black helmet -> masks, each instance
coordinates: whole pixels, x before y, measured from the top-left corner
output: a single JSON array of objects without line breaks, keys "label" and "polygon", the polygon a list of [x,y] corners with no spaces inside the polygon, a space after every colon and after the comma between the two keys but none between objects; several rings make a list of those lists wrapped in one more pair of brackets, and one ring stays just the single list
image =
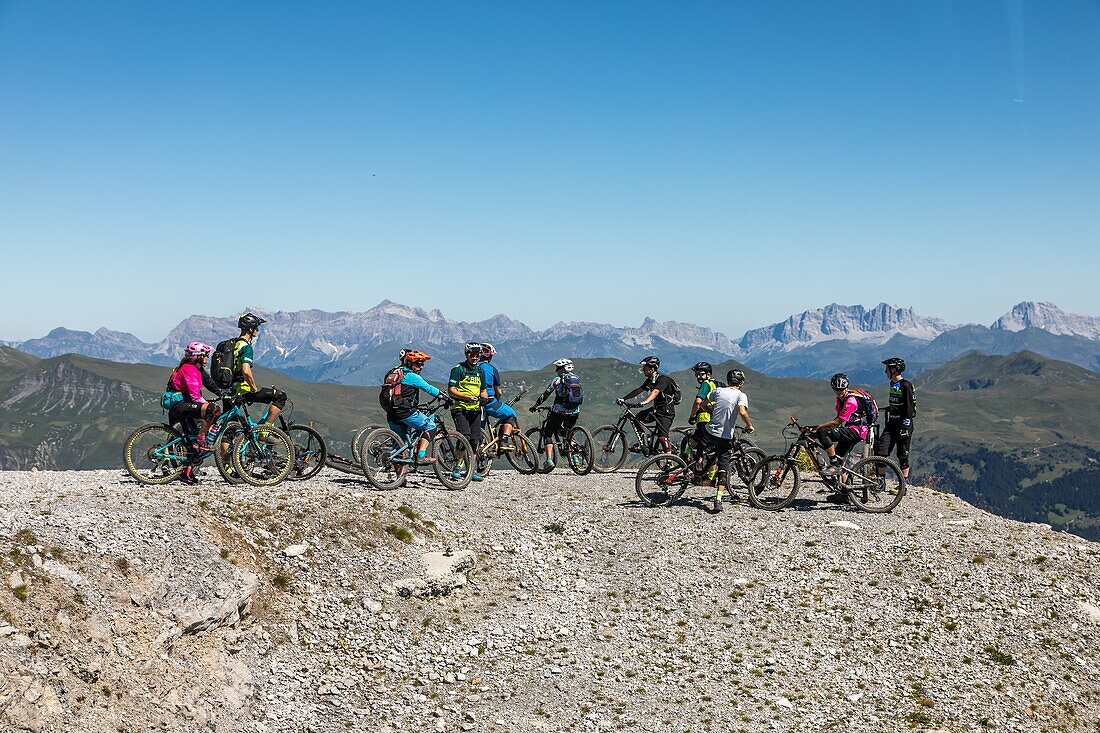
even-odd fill
[{"label": "black helmet", "polygon": [[644,358],[638,363],[642,366],[649,366],[655,369],[660,368],[660,359],[655,356],[648,356]]},{"label": "black helmet", "polygon": [[850,383],[848,377],[842,373],[837,373],[832,376],[830,380],[830,385],[833,390],[838,390],[847,389]]},{"label": "black helmet", "polygon": [[705,372],[710,373],[714,370],[712,366],[709,362],[701,361],[692,366],[692,372]]},{"label": "black helmet", "polygon": [[903,359],[896,357],[892,357],[883,361],[882,363],[888,369],[899,374],[904,372],[906,368],[906,364]]},{"label": "black helmet", "polygon": [[249,312],[241,316],[238,320],[237,324],[240,329],[248,331],[256,330],[262,324],[267,321],[254,314]]},{"label": "black helmet", "polygon": [[732,369],[728,371],[726,376],[728,385],[732,387],[738,387],[744,384],[746,377],[744,371],[737,369]]}]

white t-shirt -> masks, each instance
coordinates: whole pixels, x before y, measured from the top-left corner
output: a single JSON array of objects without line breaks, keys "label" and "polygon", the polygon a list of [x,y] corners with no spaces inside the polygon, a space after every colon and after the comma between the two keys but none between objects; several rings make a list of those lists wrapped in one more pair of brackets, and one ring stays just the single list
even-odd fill
[{"label": "white t-shirt", "polygon": [[740,406],[748,407],[748,399],[745,393],[735,387],[720,387],[713,391],[714,406],[711,412],[711,418],[705,428],[712,436],[727,439],[732,439],[735,425],[739,416]]}]

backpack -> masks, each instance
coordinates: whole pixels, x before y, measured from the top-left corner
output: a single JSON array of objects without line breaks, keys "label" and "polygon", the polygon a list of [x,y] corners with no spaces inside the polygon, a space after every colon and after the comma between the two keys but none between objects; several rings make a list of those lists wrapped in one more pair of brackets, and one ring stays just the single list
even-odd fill
[{"label": "backpack", "polygon": [[873,396],[867,391],[860,389],[850,389],[851,396],[856,397],[859,407],[857,414],[862,416],[859,419],[860,424],[867,425],[877,425],[879,417],[879,409]]},{"label": "backpack", "polygon": [[567,374],[562,377],[561,384],[558,389],[561,396],[561,400],[559,404],[569,409],[575,409],[580,407],[584,399],[583,388],[581,382],[577,376],[573,374]]},{"label": "backpack", "polygon": [[669,404],[674,406],[682,404],[682,393],[677,383],[671,375],[665,375],[671,384],[672,390],[670,394],[666,398]]},{"label": "backpack", "polygon": [[379,395],[379,405],[388,412],[393,412],[398,404],[406,399],[406,389],[402,382],[404,371],[402,366],[397,366],[386,373]]},{"label": "backpack", "polygon": [[223,389],[228,389],[233,385],[235,374],[235,359],[236,345],[240,338],[233,338],[219,342],[211,355],[210,368],[210,374],[213,381],[217,386]]},{"label": "backpack", "polygon": [[183,394],[174,387],[172,381],[176,374],[178,367],[172,371],[172,372],[160,399],[160,404],[163,410],[168,411],[176,404],[183,401]]}]

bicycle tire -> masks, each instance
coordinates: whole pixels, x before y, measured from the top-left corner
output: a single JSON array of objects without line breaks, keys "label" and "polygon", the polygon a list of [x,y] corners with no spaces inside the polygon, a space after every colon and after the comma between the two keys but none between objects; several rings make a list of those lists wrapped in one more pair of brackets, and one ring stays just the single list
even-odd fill
[{"label": "bicycle tire", "polygon": [[688,484],[688,463],[680,456],[673,454],[659,454],[646,459],[640,466],[635,477],[636,493],[641,501],[651,507],[668,506],[676,502],[686,491]]},{"label": "bicycle tire", "polygon": [[[124,444],[124,465],[131,476],[140,483],[147,485],[159,485],[166,484],[178,478],[182,473],[187,463],[187,452],[182,433],[165,423],[150,423],[139,427],[130,434]],[[144,439],[149,439],[149,446],[141,445]]]},{"label": "bicycle tire", "polygon": [[293,468],[294,451],[292,442],[285,432],[273,425],[262,424],[244,432],[233,440],[230,451],[234,469],[247,484],[259,487],[268,487],[280,484],[288,477]]},{"label": "bicycle tire", "polygon": [[[859,461],[849,470],[842,471],[842,475],[847,479],[848,496],[851,503],[863,511],[871,513],[886,513],[892,511],[900,503],[906,492],[906,482],[899,465],[891,459],[879,456],[872,456]],[[884,469],[882,479],[879,475],[879,468]]]},{"label": "bicycle tire", "polygon": [[[231,485],[238,485],[245,482],[233,468],[230,452],[234,441],[244,430],[242,425],[237,422],[231,422],[223,427],[215,440],[213,447],[213,456],[215,465],[219,473],[225,481]],[[224,460],[219,457],[225,456]]]},{"label": "bicycle tire", "polygon": [[[594,440],[590,431],[582,426],[575,426],[569,430],[563,443],[563,447],[568,464],[575,474],[582,476],[586,475],[593,470],[594,456]],[[579,442],[576,436],[580,436],[581,440]]]},{"label": "bicycle tire", "polygon": [[[439,433],[432,438],[432,454],[436,460],[433,466],[437,479],[447,488],[453,490],[460,490],[468,486],[472,479],[477,460],[469,441],[463,435],[456,433]],[[452,473],[457,470],[461,473],[461,478],[455,478]],[[469,456],[475,456],[474,462],[469,460]],[[459,455],[467,457],[460,460]]]},{"label": "bicycle tire", "polygon": [[296,481],[306,480],[315,476],[324,468],[327,460],[327,447],[324,439],[318,431],[310,426],[299,424],[290,424],[285,432],[291,440],[294,451],[294,465],[288,479]]},{"label": "bicycle tire", "polygon": [[351,450],[354,464],[359,464],[361,460],[361,443],[366,434],[372,430],[382,427],[374,424],[368,424],[355,431],[351,443]]},{"label": "bicycle tire", "polygon": [[596,473],[609,473],[617,471],[625,464],[627,456],[626,434],[612,425],[604,425],[593,431],[593,448],[594,452],[593,469]]},{"label": "bicycle tire", "polygon": [[765,458],[758,463],[747,485],[749,502],[756,508],[772,511],[778,511],[790,505],[794,500],[800,485],[800,475],[798,466],[784,455],[773,455]]},{"label": "bicycle tire", "polygon": [[537,472],[541,459],[536,448],[536,444],[527,436],[517,432],[513,433],[515,444],[515,450],[506,453],[506,459],[513,468],[522,475],[531,475]]},{"label": "bicycle tire", "polygon": [[761,449],[754,447],[746,447],[734,456],[732,462],[734,471],[743,484],[747,486],[754,470],[759,462],[767,457],[766,453]]},{"label": "bicycle tire", "polygon": [[405,477],[400,468],[404,466],[411,467],[411,463],[395,463],[392,459],[399,454],[406,442],[398,434],[386,427],[378,427],[367,433],[362,440],[362,446],[360,454],[360,468],[370,484],[379,490],[389,490],[398,488],[403,484]]}]

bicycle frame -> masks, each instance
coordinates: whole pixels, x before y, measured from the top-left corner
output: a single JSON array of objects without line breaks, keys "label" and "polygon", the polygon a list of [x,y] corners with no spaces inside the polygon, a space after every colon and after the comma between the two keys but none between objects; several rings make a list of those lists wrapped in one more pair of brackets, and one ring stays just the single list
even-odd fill
[{"label": "bicycle frame", "polygon": [[[220,414],[213,424],[219,431],[223,430],[234,421],[240,423],[243,427],[252,428],[258,426],[249,415],[245,404],[234,401],[232,407]],[[186,448],[198,438],[197,434],[187,433],[181,430],[181,437],[167,442],[156,449],[154,455],[165,460],[175,460],[176,456],[170,455],[167,451],[181,443]],[[213,454],[213,449],[202,452],[193,462],[200,463]]]},{"label": "bicycle frame", "polygon": [[628,407],[624,407],[623,411],[615,425],[616,430],[626,435],[624,427],[629,421],[633,429],[638,442],[642,450],[642,454],[648,456],[655,453],[656,433],[656,426],[651,427],[647,425]]}]

